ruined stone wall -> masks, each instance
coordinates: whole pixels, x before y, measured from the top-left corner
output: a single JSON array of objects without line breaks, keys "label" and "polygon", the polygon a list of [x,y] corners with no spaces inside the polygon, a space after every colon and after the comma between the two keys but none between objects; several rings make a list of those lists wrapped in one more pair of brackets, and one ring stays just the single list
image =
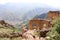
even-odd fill
[{"label": "ruined stone wall", "polygon": [[[38,20],[30,20],[29,25],[29,29],[35,29],[33,28],[37,29],[38,28],[39,25],[40,27],[39,23],[40,25],[40,21]],[[33,27],[36,25],[37,27]]]},{"label": "ruined stone wall", "polygon": [[[53,26],[50,21],[56,18],[60,18],[60,12],[59,11],[49,11],[46,20],[38,20],[37,18],[35,21],[33,18],[32,20],[31,19],[29,24],[29,29],[34,29],[35,28],[35,29],[41,29],[44,28],[44,26],[46,26],[46,28],[52,27]],[[49,20],[48,22],[47,20]],[[35,25],[34,25],[35,24]],[[35,26],[35,27],[34,26]]]},{"label": "ruined stone wall", "polygon": [[49,11],[47,17],[48,20],[52,20],[56,18],[59,18],[60,16],[60,12],[58,11]]},{"label": "ruined stone wall", "polygon": [[29,27],[29,29],[40,29],[40,30],[45,27],[46,28],[47,28],[51,27],[50,22],[46,20],[30,20]]}]

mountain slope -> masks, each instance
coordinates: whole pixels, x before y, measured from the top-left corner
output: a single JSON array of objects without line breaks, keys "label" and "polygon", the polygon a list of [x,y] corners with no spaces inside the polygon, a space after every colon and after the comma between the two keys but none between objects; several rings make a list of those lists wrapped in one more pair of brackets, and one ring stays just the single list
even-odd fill
[{"label": "mountain slope", "polygon": [[46,14],[51,10],[56,10],[52,8],[50,8],[44,7],[46,8],[39,7],[35,7],[34,9],[29,11],[25,14],[23,16],[23,20],[29,19],[30,20],[36,16],[36,15],[40,15],[40,16],[42,19],[44,15],[42,14]]},{"label": "mountain slope", "polygon": [[45,14],[37,15],[32,19],[46,19],[47,15],[47,13],[43,13]]},{"label": "mountain slope", "polygon": [[13,23],[19,22],[19,23],[26,20],[30,20],[31,19],[37,15],[39,15],[45,13],[46,13],[50,10],[57,10],[47,5],[43,4],[18,4],[8,3],[4,5],[0,5],[0,19],[6,20],[10,22],[10,21],[15,22]]}]

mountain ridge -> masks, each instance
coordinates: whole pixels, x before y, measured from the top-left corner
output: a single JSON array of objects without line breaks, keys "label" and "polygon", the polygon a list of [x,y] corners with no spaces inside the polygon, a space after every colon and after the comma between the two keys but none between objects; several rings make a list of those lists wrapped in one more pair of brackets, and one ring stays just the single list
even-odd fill
[{"label": "mountain ridge", "polygon": [[44,5],[40,4],[36,5],[38,4],[16,4],[8,3],[3,5],[0,4],[0,18],[7,21],[19,22],[32,19],[34,16],[39,15],[45,13],[46,13],[51,10],[58,10],[56,9],[55,9],[47,5],[42,4]]}]

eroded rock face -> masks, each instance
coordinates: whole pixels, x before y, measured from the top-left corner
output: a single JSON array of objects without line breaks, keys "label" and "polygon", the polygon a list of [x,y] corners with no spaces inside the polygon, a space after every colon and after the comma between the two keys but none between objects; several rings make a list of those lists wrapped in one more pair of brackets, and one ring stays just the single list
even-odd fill
[{"label": "eroded rock face", "polygon": [[8,28],[14,28],[13,25],[11,25],[7,23],[3,20],[0,20],[0,25],[2,25]]},{"label": "eroded rock face", "polygon": [[45,29],[44,30],[40,30],[40,36],[37,36],[33,34],[38,30],[29,30],[23,34],[22,34],[24,38],[27,38],[27,40],[47,40],[49,39],[44,37],[46,37],[46,33],[50,31],[51,30]]},{"label": "eroded rock face", "polygon": [[33,33],[35,32],[32,30],[28,30],[27,32],[23,33],[23,37],[28,37],[30,35],[35,35]]},{"label": "eroded rock face", "polygon": [[29,30],[23,34],[24,35],[22,36],[28,40],[39,40],[39,37],[35,37],[34,32],[36,32],[36,30]]}]

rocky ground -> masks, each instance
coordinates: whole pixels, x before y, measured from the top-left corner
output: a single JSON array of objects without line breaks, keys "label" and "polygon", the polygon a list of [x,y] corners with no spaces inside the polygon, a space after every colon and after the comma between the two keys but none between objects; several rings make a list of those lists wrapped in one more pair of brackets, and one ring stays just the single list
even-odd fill
[{"label": "rocky ground", "polygon": [[[20,31],[20,30],[11,26],[11,28],[10,28],[10,25],[6,26],[4,24],[8,25],[6,23],[3,22],[1,22],[1,24],[0,24],[0,40],[48,40],[49,37],[45,37],[44,39],[43,37],[40,37],[40,31],[35,29],[34,30],[29,30],[29,29],[27,30],[26,27],[24,25],[22,26],[22,31]],[[3,24],[2,23],[3,23]],[[2,24],[2,25],[1,24]]]},{"label": "rocky ground", "polygon": [[45,37],[40,37],[38,33],[36,33],[36,30],[29,30],[23,34],[23,39],[21,40],[48,40],[49,38],[50,37],[46,37],[44,38]]},{"label": "rocky ground", "polygon": [[[38,36],[39,33],[36,33],[36,30],[28,30],[24,33],[22,34],[21,32],[17,32],[15,31],[14,33],[12,29],[7,29],[9,28],[6,29],[0,28],[0,40],[47,40],[47,38],[39,37],[39,34]],[[1,32],[1,30],[2,30],[2,31]]]}]

